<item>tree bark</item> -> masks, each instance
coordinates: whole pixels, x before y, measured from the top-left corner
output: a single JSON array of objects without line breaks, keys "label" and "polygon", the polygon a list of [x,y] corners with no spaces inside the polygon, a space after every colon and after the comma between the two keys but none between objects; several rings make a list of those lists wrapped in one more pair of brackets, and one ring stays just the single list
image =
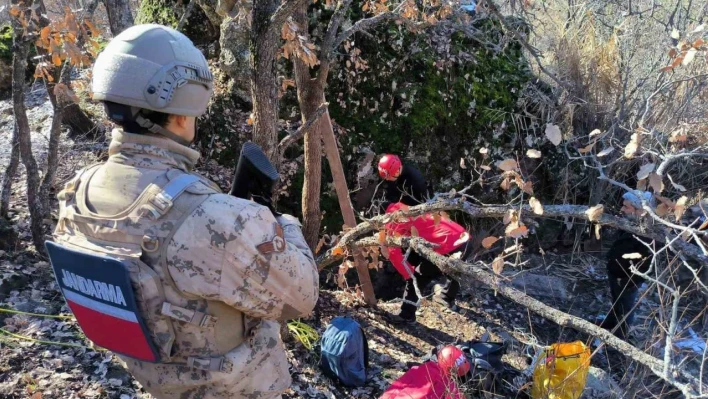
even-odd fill
[{"label": "tree bark", "polygon": [[275,0],[255,0],[253,4],[251,34],[250,40],[251,54],[250,60],[251,70],[251,92],[253,104],[253,141],[261,147],[271,162],[277,163],[278,115],[279,108],[278,93],[278,85],[276,63],[279,45],[280,26],[271,26],[271,18],[275,13],[279,2]]},{"label": "tree bark", "polygon": [[[40,181],[37,164],[32,153],[31,132],[26,112],[24,90],[24,79],[27,66],[27,60],[31,39],[26,36],[24,29],[18,19],[13,16],[12,21],[14,31],[13,46],[13,78],[12,87],[13,109],[19,135],[19,148],[22,161],[26,169],[27,177],[27,199],[30,216],[30,228],[35,248],[39,253],[44,253],[44,233],[43,222],[45,214],[38,197],[38,192]],[[32,2],[25,0],[12,1],[23,8],[30,6]],[[29,14],[23,10],[21,15]]]},{"label": "tree bark", "polygon": [[[42,208],[47,215],[50,209],[50,197],[56,171],[58,167],[58,151],[62,125],[66,107],[70,104],[77,105],[71,100],[62,95],[56,95],[53,89],[48,89],[52,100],[53,110],[53,116],[50,131],[47,160],[46,171],[42,179],[38,193]],[[72,67],[70,64],[66,63],[61,70],[58,81],[62,84],[69,86]]]},{"label": "tree bark", "polygon": [[134,25],[134,21],[132,13],[130,9],[130,4],[129,0],[103,0],[104,5],[107,13],[111,32],[114,37],[121,33],[124,30]]},{"label": "tree bark", "polygon": [[19,149],[19,134],[17,125],[15,122],[11,144],[12,148],[11,149],[10,161],[3,177],[2,185],[0,195],[0,218],[8,218],[9,204],[13,180],[16,174],[19,163],[20,154]]},{"label": "tree bark", "polygon": [[[304,179],[302,195],[303,234],[309,246],[314,250],[317,244],[321,221],[320,203],[322,176],[321,178],[322,162],[322,143],[321,132],[324,123],[330,123],[321,117],[304,136]],[[312,78],[309,66],[295,56],[293,61],[298,100],[303,123],[310,119],[324,101],[323,91]],[[306,11],[306,5],[294,14],[294,19],[301,27],[303,32],[308,32],[308,27]]]}]

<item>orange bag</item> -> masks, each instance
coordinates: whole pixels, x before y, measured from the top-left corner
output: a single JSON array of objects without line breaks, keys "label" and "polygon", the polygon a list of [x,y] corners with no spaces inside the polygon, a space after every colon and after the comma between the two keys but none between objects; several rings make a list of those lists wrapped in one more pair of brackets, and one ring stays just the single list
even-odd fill
[{"label": "orange bag", "polygon": [[572,343],[556,343],[544,350],[534,370],[532,392],[532,399],[577,399],[581,396],[585,386],[590,365],[590,349],[581,342],[577,341]]}]

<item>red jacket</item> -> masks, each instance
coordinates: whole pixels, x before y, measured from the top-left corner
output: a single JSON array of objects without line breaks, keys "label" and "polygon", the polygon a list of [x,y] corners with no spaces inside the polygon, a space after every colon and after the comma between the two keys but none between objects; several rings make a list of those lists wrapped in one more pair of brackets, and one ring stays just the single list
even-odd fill
[{"label": "red jacket", "polygon": [[[403,221],[392,222],[385,225],[387,235],[412,236],[412,227],[415,227],[418,236],[434,244],[439,245],[433,250],[442,255],[450,253],[464,245],[469,240],[469,235],[462,226],[445,217],[441,217],[437,225],[433,216],[429,214],[425,214],[417,217],[407,219]],[[388,248],[389,254],[389,259],[397,270],[405,279],[409,279],[410,275],[403,264],[404,254],[400,247]],[[407,206],[399,202],[388,206],[386,213],[392,213],[399,210],[407,209]],[[413,267],[407,263],[410,273],[414,272]]]},{"label": "red jacket", "polygon": [[445,376],[435,362],[429,361],[417,366],[414,366],[393,383],[383,394],[379,399],[464,399],[464,397],[458,388],[454,379]]}]

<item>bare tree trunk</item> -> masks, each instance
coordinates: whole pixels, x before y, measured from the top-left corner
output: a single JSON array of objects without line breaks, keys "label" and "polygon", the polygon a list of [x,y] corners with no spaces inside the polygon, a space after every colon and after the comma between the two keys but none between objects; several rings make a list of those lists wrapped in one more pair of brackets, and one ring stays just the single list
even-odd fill
[{"label": "bare tree trunk", "polygon": [[103,0],[104,5],[106,10],[112,35],[115,37],[124,30],[134,25],[134,20],[130,8],[130,4],[129,0]]},{"label": "bare tree trunk", "polygon": [[251,69],[251,90],[253,105],[253,141],[261,147],[271,161],[277,163],[277,154],[278,112],[279,108],[278,95],[278,87],[276,63],[279,44],[280,26],[275,29],[271,27],[271,18],[274,14],[278,6],[278,0],[255,0],[253,4],[250,46],[252,50],[250,59]]},{"label": "bare tree trunk", "polygon": [[3,178],[0,196],[0,218],[8,218],[9,203],[11,192],[13,179],[16,175],[20,157],[19,148],[19,134],[17,124],[14,124],[13,135],[11,145],[12,146],[11,150],[10,161]]},{"label": "bare tree trunk", "polygon": [[[50,132],[46,170],[41,182],[38,195],[41,202],[41,207],[47,215],[50,209],[50,194],[53,183],[56,170],[58,166],[58,150],[61,133],[61,129],[64,116],[64,111],[68,104],[76,104],[63,95],[56,95],[53,90],[48,87],[48,91],[53,99],[52,103],[53,107],[53,117]],[[61,70],[59,80],[60,84],[69,85],[72,68],[71,65],[67,63]]]},{"label": "bare tree trunk", "polygon": [[[14,30],[13,53],[12,88],[13,106],[15,119],[18,129],[20,155],[27,172],[27,199],[31,222],[30,228],[35,247],[38,252],[44,253],[44,231],[43,226],[44,212],[38,197],[38,192],[40,181],[37,165],[32,153],[31,132],[26,112],[24,90],[24,79],[27,66],[27,60],[31,39],[26,36],[23,28],[17,18],[11,18]],[[30,1],[21,0],[12,2],[24,8],[29,6]],[[22,14],[28,14],[23,9]]]},{"label": "bare tree trunk", "polygon": [[[304,179],[302,196],[303,234],[308,244],[313,250],[317,245],[321,222],[320,201],[322,178],[321,174],[322,164],[322,143],[321,132],[323,128],[322,124],[327,123],[321,117],[304,136]],[[299,106],[303,123],[310,119],[324,101],[323,92],[311,75],[309,66],[295,56],[293,60]],[[301,27],[303,32],[307,32],[308,28],[306,10],[306,6],[294,13],[295,20]]]}]

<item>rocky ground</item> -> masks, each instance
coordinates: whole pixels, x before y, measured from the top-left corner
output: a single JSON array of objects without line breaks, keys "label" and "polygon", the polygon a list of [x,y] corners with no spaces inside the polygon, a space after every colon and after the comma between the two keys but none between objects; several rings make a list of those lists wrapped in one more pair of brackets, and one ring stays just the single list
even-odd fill
[{"label": "rocky ground", "polygon": [[[491,392],[469,391],[469,397],[527,397],[529,377],[520,373],[528,368],[534,345],[546,345],[553,342],[579,340],[591,344],[593,339],[539,318],[490,291],[465,280],[457,311],[446,310],[425,299],[416,326],[396,327],[384,321],[383,314],[397,311],[401,300],[382,302],[377,310],[364,307],[354,292],[337,289],[323,289],[316,316],[303,321],[322,333],[331,319],[339,315],[350,315],[364,325],[369,341],[371,366],[366,386],[353,389],[345,388],[324,376],[317,366],[319,358],[318,349],[309,350],[292,337],[285,337],[294,381],[286,396],[290,398],[378,397],[389,384],[438,345],[478,339],[488,333],[492,340],[507,340],[510,345],[504,360],[509,370]],[[11,219],[21,241],[17,247],[0,251],[0,348],[0,398],[64,399],[83,398],[151,398],[121,367],[110,353],[91,346],[83,337],[58,291],[49,265],[29,248],[28,218],[22,181],[25,177],[20,172],[13,191]],[[609,306],[602,261],[594,255],[550,254],[529,256],[527,271],[507,270],[505,277],[514,280],[518,287],[549,304],[576,315],[591,319]],[[621,355],[599,351],[592,357],[594,366],[584,398],[605,398],[620,397],[618,384],[625,374]],[[34,88],[28,97],[35,152],[41,165],[52,109],[40,88]],[[71,175],[71,170],[99,159],[105,150],[105,142],[76,143],[67,139],[62,142],[64,157],[58,179]],[[0,103],[0,169],[6,166],[12,122],[8,100]],[[205,164],[209,174],[222,176],[212,164]],[[639,314],[647,314],[652,302],[644,301]],[[329,272],[324,271],[321,279],[326,282]]]}]

